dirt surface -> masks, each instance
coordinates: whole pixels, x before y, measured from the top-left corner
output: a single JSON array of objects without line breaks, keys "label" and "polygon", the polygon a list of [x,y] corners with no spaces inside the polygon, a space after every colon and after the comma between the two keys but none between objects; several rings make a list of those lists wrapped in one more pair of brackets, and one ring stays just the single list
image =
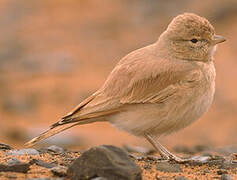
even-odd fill
[{"label": "dirt surface", "polygon": [[[237,155],[233,154],[228,156],[218,155],[215,153],[211,154],[212,159],[207,162],[203,163],[191,163],[177,164],[173,162],[169,162],[168,165],[174,165],[178,166],[178,170],[171,170],[166,167],[162,169],[158,169],[157,167],[165,162],[157,159],[158,155],[153,153],[148,155],[134,152],[130,154],[132,159],[139,165],[142,170],[142,176],[144,180],[149,180],[153,179],[166,180],[178,178],[186,178],[190,180],[199,179],[220,179],[224,176],[230,176],[234,179],[237,179]],[[22,163],[30,164],[28,171],[24,173],[8,172],[0,172],[0,180],[16,178],[18,179],[37,178],[58,178],[69,179],[67,176],[66,171],[62,173],[53,172],[52,167],[64,167],[68,168],[74,160],[78,158],[82,154],[80,152],[65,150],[59,153],[58,152],[48,151],[39,150],[40,154],[36,155],[9,155],[10,150],[0,150],[0,164],[9,164],[14,159],[16,159]],[[227,161],[231,159],[233,167],[229,166],[222,162],[224,157]],[[194,154],[202,156],[202,155],[208,153],[204,153]],[[183,154],[182,154],[182,156],[188,156]]]}]

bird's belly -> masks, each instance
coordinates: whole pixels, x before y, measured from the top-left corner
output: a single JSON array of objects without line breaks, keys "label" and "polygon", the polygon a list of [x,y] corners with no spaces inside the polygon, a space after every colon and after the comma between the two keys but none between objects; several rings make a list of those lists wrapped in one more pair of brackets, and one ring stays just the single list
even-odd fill
[{"label": "bird's belly", "polygon": [[194,93],[187,95],[185,92],[183,97],[179,95],[179,99],[175,101],[171,100],[165,103],[157,104],[145,104],[127,105],[126,111],[120,113],[112,117],[111,118],[111,123],[120,129],[124,130],[138,136],[143,136],[147,132],[157,136],[169,134],[183,128],[187,126],[199,118],[207,111],[211,104],[213,99],[214,91],[214,84],[213,87],[207,89],[202,93],[196,94],[196,91],[191,91]]}]

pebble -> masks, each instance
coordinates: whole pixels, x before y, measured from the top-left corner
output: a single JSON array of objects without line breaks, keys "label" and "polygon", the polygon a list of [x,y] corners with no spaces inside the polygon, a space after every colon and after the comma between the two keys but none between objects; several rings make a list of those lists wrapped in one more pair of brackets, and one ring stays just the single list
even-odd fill
[{"label": "pebble", "polygon": [[62,148],[58,146],[54,145],[47,147],[46,149],[55,153],[63,153],[65,150]]},{"label": "pebble", "polygon": [[38,159],[33,159],[32,162],[37,165],[43,167],[48,168],[52,168],[57,166],[57,164],[53,163],[48,163]]},{"label": "pebble", "polygon": [[7,151],[7,155],[39,155],[39,152],[37,150],[30,148],[28,149],[24,149],[14,150],[10,150],[8,153]]},{"label": "pebble", "polygon": [[164,161],[166,162],[159,162],[157,165],[156,169],[160,171],[167,172],[173,172],[171,173],[178,172],[183,172],[183,171],[180,166],[179,164],[172,164],[168,162]]},{"label": "pebble", "polygon": [[27,173],[29,171],[31,163],[25,163],[19,162],[21,163],[11,164],[13,165],[8,165],[0,164],[0,172],[12,172]]},{"label": "pebble", "polygon": [[131,180],[129,179],[136,180],[142,180],[142,172],[139,166],[136,165],[128,155],[125,151],[117,147],[108,145],[104,145],[102,146],[94,147],[85,152],[77,159],[73,163],[68,169],[67,174],[70,179],[90,179],[96,177],[102,177],[106,178],[110,180]]}]

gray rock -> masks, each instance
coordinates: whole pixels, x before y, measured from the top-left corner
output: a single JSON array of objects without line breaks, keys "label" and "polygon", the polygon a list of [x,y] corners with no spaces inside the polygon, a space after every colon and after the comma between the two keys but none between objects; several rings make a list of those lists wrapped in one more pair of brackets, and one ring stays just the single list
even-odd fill
[{"label": "gray rock", "polygon": [[51,172],[56,176],[63,177],[67,176],[67,172],[68,168],[64,166],[57,166],[52,168],[51,167]]},{"label": "gray rock", "polygon": [[0,172],[16,172],[23,173],[27,173],[30,168],[31,163],[20,163],[22,162],[11,165],[8,165],[0,164]]},{"label": "gray rock", "polygon": [[33,159],[32,162],[33,163],[39,166],[47,168],[52,168],[57,166],[57,164],[53,163],[48,163],[38,159]]},{"label": "gray rock", "polygon": [[53,145],[48,147],[47,146],[47,150],[51,151],[55,153],[63,153],[64,151],[64,149],[55,145]]},{"label": "gray rock", "polygon": [[15,150],[11,150],[8,152],[6,153],[9,155],[37,155],[40,153],[36,150],[31,148],[27,149],[23,149]]},{"label": "gray rock", "polygon": [[168,162],[159,162],[157,165],[156,169],[160,171],[167,172],[183,172],[179,164],[172,164]]},{"label": "gray rock", "polygon": [[232,176],[228,174],[222,174],[221,176],[221,180],[233,180],[233,176]]},{"label": "gray rock", "polygon": [[69,178],[73,180],[80,179],[90,179],[96,177],[102,177],[106,178],[110,180],[141,180],[142,176],[140,167],[135,164],[130,158],[126,152],[119,148],[114,146],[104,145],[102,146],[94,147],[85,152],[76,160],[73,163],[69,168],[67,172]]}]

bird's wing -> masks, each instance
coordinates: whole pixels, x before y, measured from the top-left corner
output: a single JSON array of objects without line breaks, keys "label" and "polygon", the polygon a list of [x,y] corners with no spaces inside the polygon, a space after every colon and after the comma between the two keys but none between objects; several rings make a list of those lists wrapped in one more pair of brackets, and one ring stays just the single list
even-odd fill
[{"label": "bird's wing", "polygon": [[202,72],[195,63],[188,62],[180,60],[175,60],[163,58],[156,56],[153,52],[140,54],[140,56],[132,57],[134,61],[129,61],[129,55],[124,63],[119,63],[110,75],[101,90],[107,97],[112,97],[119,101],[121,107],[124,104],[149,103],[161,103],[174,94],[179,91],[183,89],[188,89],[196,86],[202,77]]}]

